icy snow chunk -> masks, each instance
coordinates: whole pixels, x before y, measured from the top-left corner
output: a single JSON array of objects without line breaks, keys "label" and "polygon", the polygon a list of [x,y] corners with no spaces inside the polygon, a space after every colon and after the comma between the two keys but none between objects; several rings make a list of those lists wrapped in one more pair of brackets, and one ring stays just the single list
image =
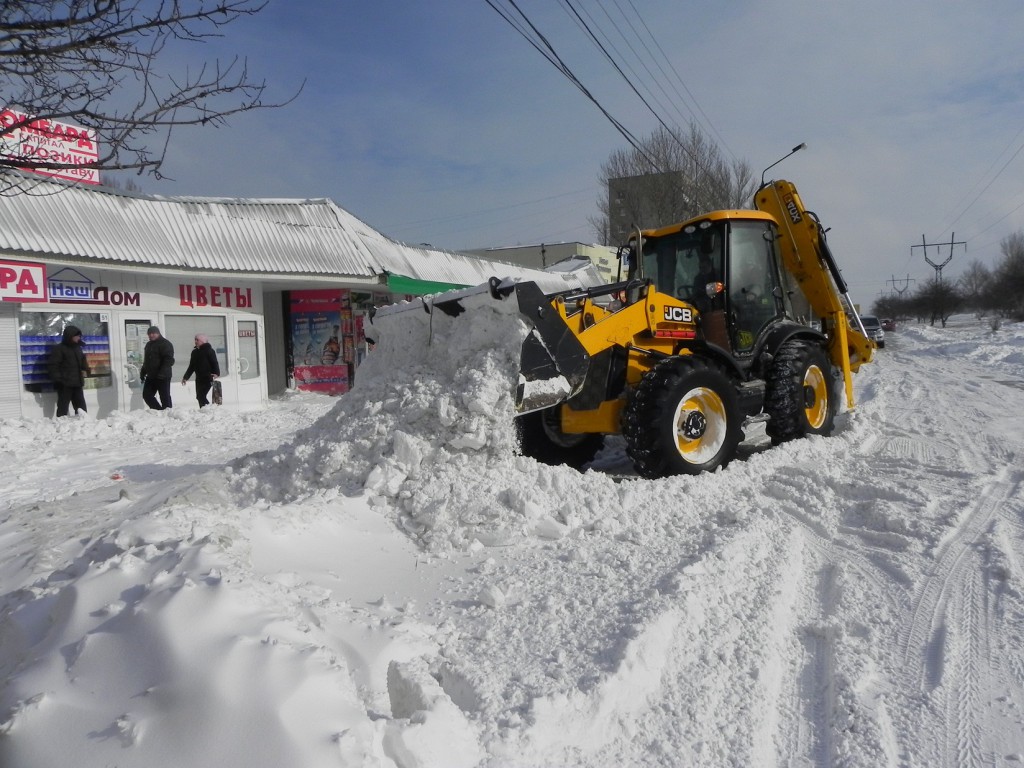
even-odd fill
[{"label": "icy snow chunk", "polygon": [[408,662],[390,662],[387,675],[388,692],[395,721],[388,724],[383,739],[383,747],[388,756],[401,768],[471,768],[484,759],[486,755],[472,726],[463,713],[447,695],[421,658]]},{"label": "icy snow chunk", "polygon": [[570,530],[568,526],[561,523],[549,516],[543,516],[535,525],[533,530],[536,535],[542,538],[554,540],[560,539],[566,536]]},{"label": "icy snow chunk", "polygon": [[448,501],[447,497],[435,498],[413,497],[406,506],[410,514],[417,523],[428,529],[434,529],[441,525],[448,517]]},{"label": "icy snow chunk", "polygon": [[532,408],[556,404],[565,401],[571,392],[571,387],[566,379],[560,375],[555,378],[529,381],[524,376],[519,375],[519,382],[522,387],[522,402]]},{"label": "icy snow chunk", "polygon": [[407,477],[406,473],[393,464],[383,461],[372,469],[364,483],[364,489],[392,497],[397,496]]},{"label": "icy snow chunk", "polygon": [[487,446],[487,434],[483,425],[479,425],[475,432],[469,433],[456,437],[449,441],[449,445],[457,449],[479,450]]},{"label": "icy snow chunk", "polygon": [[525,501],[521,508],[523,516],[528,520],[538,520],[544,516],[544,511],[541,506],[531,501]]},{"label": "icy snow chunk", "polygon": [[395,431],[393,448],[395,461],[400,465],[411,475],[415,475],[419,468],[423,458],[423,454],[418,442],[413,436],[401,431]]},{"label": "icy snow chunk", "polygon": [[507,597],[503,591],[495,585],[491,585],[482,589],[477,599],[483,604],[491,608],[497,609],[503,607],[507,601]]}]

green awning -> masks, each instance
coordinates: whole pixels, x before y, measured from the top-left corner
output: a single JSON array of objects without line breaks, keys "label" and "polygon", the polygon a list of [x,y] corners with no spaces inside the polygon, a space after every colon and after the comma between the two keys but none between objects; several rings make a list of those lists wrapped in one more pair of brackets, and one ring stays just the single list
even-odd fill
[{"label": "green awning", "polygon": [[410,294],[419,296],[428,294],[432,294],[459,288],[468,287],[463,284],[421,280],[401,275],[390,273],[386,276],[388,288],[393,294]]}]

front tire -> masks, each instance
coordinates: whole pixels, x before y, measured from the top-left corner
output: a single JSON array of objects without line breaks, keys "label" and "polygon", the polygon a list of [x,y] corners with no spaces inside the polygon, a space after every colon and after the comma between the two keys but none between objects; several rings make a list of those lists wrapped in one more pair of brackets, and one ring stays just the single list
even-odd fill
[{"label": "front tire", "polygon": [[648,371],[630,396],[622,414],[622,430],[627,452],[639,475],[651,479],[680,474],[694,475],[726,465],[733,458],[742,439],[741,420],[737,396],[733,384],[717,365],[700,357],[683,356],[664,360]]},{"label": "front tire", "polygon": [[521,454],[549,465],[566,465],[578,469],[593,460],[603,445],[604,436],[600,434],[568,434],[561,431],[560,404],[552,407],[519,416],[515,421]]},{"label": "front tire", "polygon": [[818,344],[792,338],[780,346],[768,374],[766,384],[765,410],[770,417],[766,426],[766,432],[774,444],[814,434],[826,436],[831,434],[838,405],[838,398],[832,385],[832,368],[824,349]]}]

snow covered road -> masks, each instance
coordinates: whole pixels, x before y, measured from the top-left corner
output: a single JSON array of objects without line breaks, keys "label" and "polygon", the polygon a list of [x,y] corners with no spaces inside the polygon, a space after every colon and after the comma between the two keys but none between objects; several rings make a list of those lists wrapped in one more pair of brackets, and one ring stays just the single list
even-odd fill
[{"label": "snow covered road", "polygon": [[907,325],[857,375],[858,408],[839,416],[835,435],[772,447],[754,434],[741,459],[713,475],[662,480],[619,479],[622,456],[614,441],[587,474],[514,457],[505,416],[510,395],[494,382],[518,351],[464,338],[450,368],[396,367],[385,346],[357,390],[336,401],[293,395],[262,413],[131,413],[113,420],[0,424],[0,680],[0,764],[32,768],[55,765],[380,766],[998,766],[1024,763],[1024,325],[992,333],[982,321],[963,316],[946,329]]}]

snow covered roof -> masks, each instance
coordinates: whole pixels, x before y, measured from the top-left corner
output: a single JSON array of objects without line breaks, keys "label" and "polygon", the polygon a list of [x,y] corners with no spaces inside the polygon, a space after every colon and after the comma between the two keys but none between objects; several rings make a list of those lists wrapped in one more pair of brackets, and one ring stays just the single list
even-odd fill
[{"label": "snow covered roof", "polygon": [[0,251],[39,258],[74,258],[150,266],[281,275],[313,275],[371,278],[386,272],[426,281],[478,285],[492,276],[526,278],[536,276],[539,271],[512,264],[498,264],[451,251],[406,245],[387,237],[327,199],[226,198],[146,195],[101,187],[78,186],[13,172],[2,172],[0,184]]}]

